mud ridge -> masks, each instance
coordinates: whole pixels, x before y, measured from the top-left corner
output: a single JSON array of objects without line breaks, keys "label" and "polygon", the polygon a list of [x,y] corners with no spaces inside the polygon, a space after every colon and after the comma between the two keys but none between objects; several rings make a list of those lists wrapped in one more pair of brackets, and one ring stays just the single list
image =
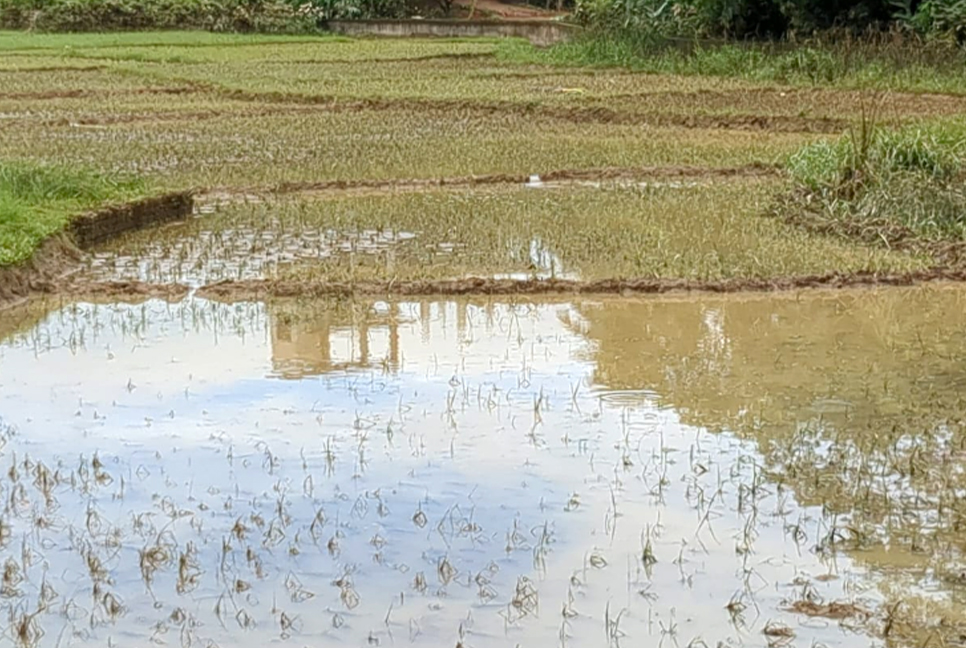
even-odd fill
[{"label": "mud ridge", "polygon": [[646,112],[639,113],[620,111],[602,107],[573,107],[506,101],[427,99],[348,99],[324,95],[306,95],[278,92],[260,93],[241,90],[229,90],[213,85],[210,89],[232,99],[243,101],[320,106],[330,111],[397,110],[423,111],[431,110],[453,113],[472,113],[482,115],[513,115],[544,118],[579,123],[601,123],[627,125],[800,133],[840,133],[849,127],[848,120],[817,117],[813,118],[784,115],[713,115]]},{"label": "mud ridge", "polygon": [[[268,298],[347,296],[361,295],[432,296],[492,295],[497,296],[569,294],[660,294],[678,292],[732,293],[739,292],[772,292],[804,289],[891,286],[906,286],[939,281],[966,281],[966,269],[934,269],[925,271],[897,274],[883,274],[871,272],[838,273],[765,279],[735,279],[715,281],[700,281],[665,279],[612,279],[593,281],[578,281],[554,279],[538,280],[517,280],[478,278],[432,281],[334,283],[317,283],[263,280],[218,282],[200,288],[196,294],[202,297],[220,300],[254,300]],[[82,286],[71,290],[85,290]]]},{"label": "mud ridge", "polygon": [[[187,217],[192,214],[194,205],[193,191],[182,191],[116,205],[110,205],[75,217],[64,232],[46,240],[27,262],[0,269],[0,310],[18,303],[33,294],[42,293],[49,294],[61,292],[67,275],[78,269],[83,257],[80,249],[102,242],[127,231]],[[183,294],[187,288],[178,286],[144,288],[147,294]],[[128,286],[127,294],[139,294],[136,287]],[[93,293],[101,289],[91,287]]]},{"label": "mud ridge", "polygon": [[[432,190],[438,188],[466,188],[502,185],[524,185],[531,182],[532,174],[487,174],[483,175],[443,177],[439,178],[332,180],[312,182],[292,182],[262,187],[218,187],[196,192],[194,198],[200,204],[253,196],[307,194],[346,194],[358,191],[384,192]],[[718,168],[679,166],[635,167],[606,167],[583,169],[560,169],[535,174],[542,183],[588,182],[620,180],[631,181],[695,179],[761,178],[778,176],[783,172],[779,166],[755,163],[746,165]]]},{"label": "mud ridge", "polygon": [[60,234],[46,240],[27,262],[7,267],[0,268],[0,310],[19,303],[33,293],[54,291],[67,274],[75,270],[82,257],[81,252],[74,246],[66,235]]},{"label": "mud ridge", "polygon": [[191,288],[182,284],[161,284],[130,280],[126,281],[92,282],[68,283],[49,290],[39,291],[54,294],[61,297],[82,298],[89,301],[121,302],[138,302],[148,299],[161,299],[172,302],[181,301],[189,292]]},{"label": "mud ridge", "polygon": [[158,196],[119,205],[105,207],[79,216],[72,220],[69,229],[72,238],[80,247],[88,247],[108,240],[124,232],[174,220],[185,218],[192,214],[194,202],[192,191],[183,191]]},{"label": "mud ridge", "polygon": [[107,65],[70,66],[69,66],[43,66],[16,68],[0,68],[0,74],[9,73],[33,73],[56,72],[86,72],[101,71],[107,69]]},{"label": "mud ridge", "polygon": [[151,87],[120,90],[106,90],[84,89],[26,92],[0,93],[0,100],[39,100],[85,98],[96,98],[122,96],[149,95],[181,95],[199,92],[196,87],[188,86],[173,86],[171,87]]},{"label": "mud ridge", "polygon": [[336,65],[395,63],[422,62],[440,60],[468,60],[491,59],[496,58],[492,52],[452,52],[450,53],[432,54],[408,57],[359,58],[355,59],[286,59],[283,64],[310,64],[324,66],[331,64]]},{"label": "mud ridge", "polygon": [[[332,113],[347,112],[404,110],[416,112],[434,111],[455,114],[469,113],[482,116],[518,116],[567,122],[696,129],[783,133],[840,134],[850,126],[849,120],[824,117],[806,117],[786,115],[720,115],[649,112],[630,112],[601,107],[569,107],[532,103],[418,99],[352,99],[272,93],[261,94],[235,90],[221,91],[209,88],[209,92],[231,100],[276,106],[247,111],[225,109],[179,112],[175,111],[53,118],[41,121],[48,126],[83,125],[105,125],[144,122],[198,121],[228,117],[252,118],[323,111]],[[87,91],[62,91],[43,97],[23,93],[16,97],[0,95],[0,99],[82,98]],[[196,87],[169,89],[158,94],[198,92]]]}]

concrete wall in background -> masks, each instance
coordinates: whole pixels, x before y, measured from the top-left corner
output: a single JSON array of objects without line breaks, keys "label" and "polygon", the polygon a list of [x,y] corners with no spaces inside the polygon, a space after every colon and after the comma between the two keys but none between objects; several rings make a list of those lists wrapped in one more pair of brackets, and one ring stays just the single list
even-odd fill
[{"label": "concrete wall in background", "polygon": [[579,30],[578,27],[564,23],[542,20],[480,21],[410,19],[408,20],[333,20],[328,22],[328,28],[337,33],[355,36],[418,37],[516,37],[528,39],[533,45],[544,46],[572,39]]}]

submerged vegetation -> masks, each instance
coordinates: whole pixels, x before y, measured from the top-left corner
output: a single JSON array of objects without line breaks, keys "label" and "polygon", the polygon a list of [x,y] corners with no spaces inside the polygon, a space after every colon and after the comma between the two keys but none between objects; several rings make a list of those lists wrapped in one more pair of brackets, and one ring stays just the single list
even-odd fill
[{"label": "submerged vegetation", "polygon": [[[387,644],[402,639],[413,645],[516,643],[585,645],[605,635],[613,645],[677,638],[680,645],[767,644],[793,636],[804,644],[845,647],[878,639],[898,647],[953,644],[966,627],[962,603],[963,435],[960,367],[966,348],[961,287],[756,297],[591,299],[509,304],[484,299],[341,301],[298,300],[221,304],[191,298],[178,304],[68,305],[0,344],[2,486],[11,500],[0,516],[0,546],[8,547],[0,606],[31,648],[57,635],[106,643],[119,636],[190,643]],[[55,442],[66,434],[74,441],[68,452]]]},{"label": "submerged vegetation", "polygon": [[714,281],[820,275],[830,271],[902,273],[926,268],[926,259],[812,235],[778,221],[760,216],[778,185],[774,180],[746,180],[724,184],[681,181],[578,183],[539,183],[527,188],[506,187],[440,190],[352,196],[302,196],[227,205],[211,216],[159,235],[135,233],[97,251],[91,277],[200,285],[217,281],[271,278],[308,283],[367,281],[408,282],[471,278],[564,279],[599,280],[619,278]]}]

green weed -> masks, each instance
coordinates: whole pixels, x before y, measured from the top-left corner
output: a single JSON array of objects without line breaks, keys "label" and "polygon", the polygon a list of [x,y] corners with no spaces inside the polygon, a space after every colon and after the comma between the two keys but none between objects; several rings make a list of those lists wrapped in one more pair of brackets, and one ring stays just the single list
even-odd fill
[{"label": "green weed", "polygon": [[507,42],[500,47],[496,57],[506,62],[563,66],[619,67],[647,73],[729,77],[761,82],[775,82],[806,86],[825,85],[853,88],[872,88],[924,92],[966,93],[966,53],[956,46],[937,44],[914,44],[886,46],[853,44],[839,45],[821,43],[796,45],[786,44],[705,44],[685,40],[677,41],[630,35],[605,33],[592,35],[542,50],[522,41]]},{"label": "green weed", "polygon": [[[954,122],[932,126],[914,126],[892,131],[870,124],[849,137],[809,145],[790,157],[788,167],[792,178],[800,189],[780,210],[787,217],[824,229],[852,235],[856,234],[891,245],[899,243],[916,244],[915,238],[924,241],[966,241],[966,190],[963,185],[964,162],[966,158],[966,123]],[[949,247],[941,252],[948,261]]]}]

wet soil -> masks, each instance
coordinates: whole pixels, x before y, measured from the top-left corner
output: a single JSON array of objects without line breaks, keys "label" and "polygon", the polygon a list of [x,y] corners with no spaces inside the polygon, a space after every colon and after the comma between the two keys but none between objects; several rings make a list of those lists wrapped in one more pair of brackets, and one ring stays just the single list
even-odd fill
[{"label": "wet soil", "polygon": [[242,90],[227,90],[213,85],[210,90],[228,98],[246,101],[323,106],[330,111],[434,110],[456,113],[484,115],[519,115],[545,118],[576,123],[598,123],[663,127],[765,131],[780,133],[842,133],[851,122],[844,119],[779,115],[719,115],[621,111],[603,107],[572,107],[500,101],[430,99],[387,99],[381,98],[350,100],[334,96],[301,94],[280,92],[253,92]]},{"label": "wet soil", "polygon": [[10,267],[0,268],[0,309],[16,304],[33,293],[54,291],[66,274],[76,270],[83,254],[75,247],[65,235],[57,235],[44,242],[29,261]]},{"label": "wet soil", "polygon": [[672,279],[612,279],[597,281],[580,281],[557,279],[524,280],[477,278],[438,281],[374,282],[343,283],[339,282],[315,283],[296,281],[251,280],[247,281],[224,281],[210,284],[199,289],[198,294],[207,298],[231,301],[271,297],[377,295],[471,295],[606,294],[662,294],[672,292],[734,293],[739,292],[768,292],[820,288],[836,288],[890,286],[906,286],[943,281],[966,281],[966,270],[935,269],[927,271],[898,274],[883,274],[867,272],[849,274],[833,273],[818,275],[715,281],[696,281]]},{"label": "wet soil", "polygon": [[70,223],[70,232],[74,241],[82,247],[87,247],[110,239],[124,232],[187,217],[193,212],[193,192],[185,191],[172,193],[115,206],[110,206],[78,216]]}]

